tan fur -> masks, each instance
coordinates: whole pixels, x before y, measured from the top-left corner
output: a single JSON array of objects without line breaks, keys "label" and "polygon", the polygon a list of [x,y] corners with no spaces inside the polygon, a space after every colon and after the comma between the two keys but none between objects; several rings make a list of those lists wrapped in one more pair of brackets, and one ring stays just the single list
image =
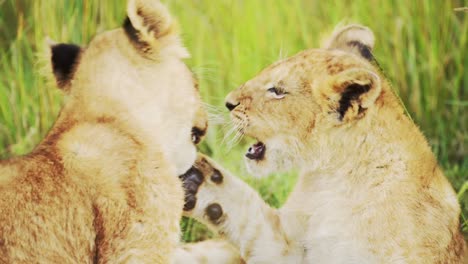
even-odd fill
[{"label": "tan fur", "polygon": [[246,264],[240,257],[238,250],[232,245],[228,242],[224,240],[208,240],[200,242],[186,244],[176,250],[176,254],[172,263],[175,264]]},{"label": "tan fur", "polygon": [[183,191],[177,175],[187,170],[194,162],[196,153],[191,137],[192,126],[207,126],[192,75],[181,59],[188,56],[167,10],[158,1],[144,0],[129,0],[127,14],[138,33],[139,41],[131,40],[121,28],[99,34],[81,52],[71,80],[57,82],[68,96],[56,122],[44,140],[30,153],[24,156],[0,161],[0,263],[168,263],[179,241],[179,225],[183,204]]},{"label": "tan fur", "polygon": [[[390,86],[373,62],[365,59],[361,47],[372,49],[374,38],[371,31],[364,27],[355,25],[336,32],[324,49],[308,50],[272,65],[227,96],[227,103],[238,106],[231,112],[232,118],[244,128],[241,132],[264,143],[266,147],[265,157],[260,160],[246,159],[247,166],[256,176],[297,168],[301,173],[297,184],[284,206],[277,211],[270,208],[246,185],[225,172],[225,182],[221,185],[213,185],[206,177],[197,194],[197,207],[190,213],[197,218],[209,222],[240,248],[241,255],[249,263],[466,263],[466,245],[460,230],[460,208],[455,193],[439,167],[427,141],[417,127],[407,116]],[[214,202],[222,206],[224,214],[214,223],[207,218],[205,208]],[[272,87],[280,88],[288,94],[280,98],[267,90]],[[361,39],[358,46],[348,43]],[[348,95],[348,105],[343,103]],[[211,166],[221,168],[211,161]]]}]

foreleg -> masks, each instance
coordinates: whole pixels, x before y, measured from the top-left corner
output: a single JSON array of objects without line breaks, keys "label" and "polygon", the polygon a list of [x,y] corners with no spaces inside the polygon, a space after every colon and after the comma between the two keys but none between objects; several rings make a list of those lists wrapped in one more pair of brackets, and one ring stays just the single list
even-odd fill
[{"label": "foreleg", "polygon": [[204,223],[233,243],[238,248],[243,259],[248,263],[300,263],[302,259],[303,248],[284,232],[283,224],[277,210],[270,207],[263,201],[256,191],[241,180],[231,175],[213,161],[200,154],[194,167],[181,177],[184,181],[184,186],[186,190],[186,201],[185,208],[186,214]]}]

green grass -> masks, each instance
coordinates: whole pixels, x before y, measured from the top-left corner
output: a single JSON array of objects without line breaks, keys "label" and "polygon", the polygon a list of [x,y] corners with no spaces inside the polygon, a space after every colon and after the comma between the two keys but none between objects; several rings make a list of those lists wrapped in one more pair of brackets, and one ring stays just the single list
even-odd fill
[{"label": "green grass", "polygon": [[[468,12],[455,12],[453,8],[463,6],[463,1],[374,1],[362,0],[348,1],[272,0],[166,0],[172,12],[180,22],[185,42],[193,57],[187,62],[199,77],[203,101],[220,108],[227,93],[279,58],[291,55],[301,50],[318,46],[321,40],[340,22],[359,22],[372,28],[376,36],[375,55],[386,74],[401,97],[410,114],[426,135],[444,170],[457,192],[463,208],[464,215],[468,217],[468,161],[467,157],[468,93],[468,60],[466,52],[468,45]],[[0,157],[4,158],[25,153],[32,149],[52,125],[61,105],[61,94],[37,74],[37,55],[46,36],[61,42],[87,43],[95,33],[121,25],[125,14],[125,0],[80,1],[44,0],[0,0]],[[295,181],[294,173],[278,175],[262,180],[248,178],[240,158],[245,148],[245,141],[232,149],[220,143],[225,131],[219,126],[212,126],[202,149],[235,173],[240,175],[259,191],[266,200],[276,207],[283,203]],[[209,235],[206,230],[191,221],[183,221],[184,240],[196,240]],[[467,221],[463,228],[468,231]]]}]

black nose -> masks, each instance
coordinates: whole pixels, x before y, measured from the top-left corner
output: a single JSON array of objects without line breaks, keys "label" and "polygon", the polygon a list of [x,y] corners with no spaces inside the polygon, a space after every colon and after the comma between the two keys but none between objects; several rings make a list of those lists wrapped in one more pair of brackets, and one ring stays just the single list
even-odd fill
[{"label": "black nose", "polygon": [[226,102],[225,106],[227,107],[229,111],[231,111],[239,105],[240,103],[235,104],[235,105],[229,102]]}]

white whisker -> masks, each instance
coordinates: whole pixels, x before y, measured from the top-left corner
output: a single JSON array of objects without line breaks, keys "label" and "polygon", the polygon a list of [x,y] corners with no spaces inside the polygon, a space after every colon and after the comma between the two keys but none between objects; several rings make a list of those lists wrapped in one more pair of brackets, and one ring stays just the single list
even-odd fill
[{"label": "white whisker", "polygon": [[203,107],[206,111],[208,116],[208,119],[209,123],[213,125],[224,124],[227,122],[226,119],[225,112],[223,111],[218,107],[211,105],[207,103],[202,103]]},{"label": "white whisker", "polygon": [[223,144],[227,142],[229,137],[234,133],[237,129],[236,121],[234,120],[231,122],[226,124],[228,128],[228,130],[225,134],[221,143]]}]

